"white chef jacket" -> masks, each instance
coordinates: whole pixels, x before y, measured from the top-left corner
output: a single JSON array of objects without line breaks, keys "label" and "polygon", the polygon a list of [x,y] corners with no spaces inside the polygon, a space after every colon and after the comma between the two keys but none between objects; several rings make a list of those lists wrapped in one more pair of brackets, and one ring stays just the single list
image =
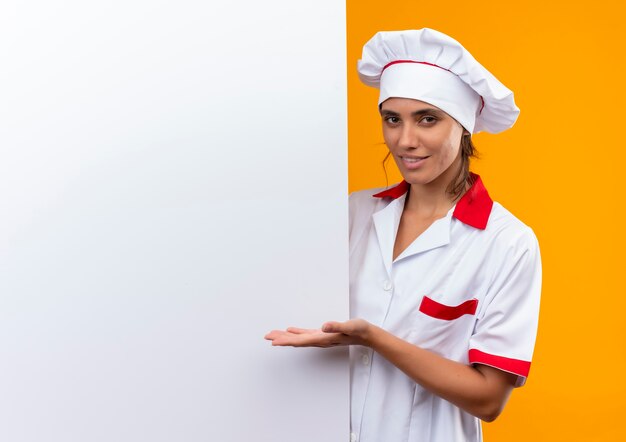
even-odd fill
[{"label": "white chef jacket", "polygon": [[[499,204],[492,201],[479,176],[473,175],[476,181],[445,217],[437,220],[393,261],[392,257],[395,238],[409,185],[405,182],[380,193],[371,190],[353,193],[350,198],[350,283],[351,317],[364,319],[409,342],[447,358],[467,364],[484,364],[518,375],[518,387],[524,383],[529,371],[536,333],[541,285],[541,266],[538,245],[534,232]],[[482,441],[480,420],[423,388],[382,357],[366,347],[354,346],[350,349],[351,369],[351,440],[361,442],[422,442]]]}]

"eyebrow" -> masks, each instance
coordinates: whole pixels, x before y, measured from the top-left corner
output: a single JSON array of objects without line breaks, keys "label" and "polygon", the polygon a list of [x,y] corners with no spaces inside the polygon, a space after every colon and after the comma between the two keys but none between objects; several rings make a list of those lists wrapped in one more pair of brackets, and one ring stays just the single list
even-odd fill
[{"label": "eyebrow", "polygon": [[[411,115],[413,117],[421,116],[425,114],[431,114],[437,116],[443,115],[443,112],[435,108],[425,108],[412,112]],[[394,111],[382,108],[380,112],[382,116],[400,116],[400,114]]]}]

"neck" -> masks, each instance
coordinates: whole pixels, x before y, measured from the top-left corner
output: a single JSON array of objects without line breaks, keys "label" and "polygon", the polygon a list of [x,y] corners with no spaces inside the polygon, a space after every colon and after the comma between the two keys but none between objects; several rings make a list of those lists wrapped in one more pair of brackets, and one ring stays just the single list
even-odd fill
[{"label": "neck", "polygon": [[444,216],[454,204],[457,198],[449,193],[448,189],[453,179],[457,176],[461,166],[460,162],[456,162],[450,168],[430,183],[422,184],[411,184],[404,209],[427,217],[432,216]]}]

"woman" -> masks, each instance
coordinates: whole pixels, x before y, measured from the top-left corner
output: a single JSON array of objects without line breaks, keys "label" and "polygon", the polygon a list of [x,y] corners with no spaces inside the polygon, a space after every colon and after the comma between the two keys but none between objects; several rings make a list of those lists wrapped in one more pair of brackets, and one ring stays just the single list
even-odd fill
[{"label": "woman", "polygon": [[378,33],[365,45],[358,69],[363,83],[380,88],[379,106],[384,139],[405,181],[385,191],[358,191],[350,197],[350,277],[351,321],[325,323],[320,330],[292,328],[267,334],[273,345],[299,347],[349,345],[351,361],[351,440],[364,442],[425,441],[481,441],[480,419],[491,422],[500,414],[513,388],[523,384],[528,374],[536,334],[541,280],[541,266],[537,242],[532,230],[490,198],[479,176],[469,172],[469,159],[474,153],[470,134],[480,131],[499,132],[513,126],[519,112],[511,92],[483,67],[455,40],[434,30],[425,30]]}]

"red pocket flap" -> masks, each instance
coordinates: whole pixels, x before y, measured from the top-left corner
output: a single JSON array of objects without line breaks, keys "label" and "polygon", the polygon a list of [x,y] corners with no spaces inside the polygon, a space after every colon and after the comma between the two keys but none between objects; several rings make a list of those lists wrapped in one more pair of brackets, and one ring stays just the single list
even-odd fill
[{"label": "red pocket flap", "polygon": [[427,296],[424,296],[418,310],[425,314],[432,317],[444,320],[454,320],[466,314],[473,315],[476,313],[478,302],[477,298],[466,301],[459,305],[455,306],[450,306],[439,303],[431,299]]}]

